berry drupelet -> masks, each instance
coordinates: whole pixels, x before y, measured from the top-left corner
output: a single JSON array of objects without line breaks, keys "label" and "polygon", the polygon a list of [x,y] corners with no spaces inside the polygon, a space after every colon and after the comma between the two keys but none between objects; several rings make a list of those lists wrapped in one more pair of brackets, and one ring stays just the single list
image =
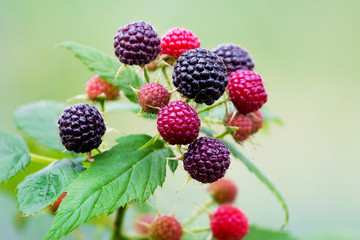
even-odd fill
[{"label": "berry drupelet", "polygon": [[119,61],[125,64],[130,65],[143,65],[149,63],[156,58],[161,51],[160,43],[160,39],[158,35],[151,25],[142,21],[130,23],[123,27],[119,29],[114,38],[114,42],[115,54],[119,59]]},{"label": "berry drupelet", "polygon": [[138,94],[138,97],[139,103],[142,108],[144,112],[149,113],[155,113],[155,114],[159,112],[159,110],[168,104],[170,100],[170,95],[168,91],[166,90],[164,86],[158,83],[148,83],[141,88]]},{"label": "berry drupelet", "polygon": [[165,54],[170,56],[173,57],[178,57],[189,50],[194,49],[200,47],[200,42],[197,36],[190,31],[186,29],[178,28],[175,28],[168,30],[168,32],[162,37],[161,42],[161,54]]},{"label": "berry drupelet", "polygon": [[177,144],[181,144],[186,145],[194,141],[198,136],[200,128],[201,123],[197,113],[193,108],[186,103],[182,101],[177,100],[170,103],[160,110],[158,114],[157,124],[157,128],[160,134],[164,140],[173,145]]},{"label": "berry drupelet", "polygon": [[61,116],[58,121],[59,127],[59,132],[61,139],[62,143],[67,150],[71,151],[84,153],[89,152],[94,149],[99,147],[102,141],[102,137],[105,133],[106,129],[102,115],[100,113],[94,106],[86,104],[78,104],[66,108]]},{"label": "berry drupelet", "polygon": [[220,58],[210,51],[202,48],[196,48],[198,49],[193,49],[186,52],[179,57],[174,67],[174,71],[172,75],[173,83],[183,95],[190,99],[194,99],[196,103],[204,103],[208,105],[211,105],[222,96],[228,83],[226,72],[226,66]]},{"label": "berry drupelet", "polygon": [[263,85],[262,79],[260,75],[254,72],[247,70],[238,70],[230,74],[228,88],[230,99],[240,113],[245,114],[255,111],[261,108],[262,105],[267,102],[267,94]]},{"label": "berry drupelet", "polygon": [[184,155],[184,168],[190,175],[194,179],[200,182],[205,183],[211,183],[216,181],[223,177],[230,164],[230,152],[228,148],[219,140],[214,138],[208,137],[201,137],[195,140],[192,144],[190,144],[187,151]]},{"label": "berry drupelet", "polygon": [[254,63],[250,56],[248,52],[239,46],[232,44],[221,44],[211,51],[221,58],[224,62],[227,68],[227,73],[230,74],[235,71],[240,69],[249,70],[253,70],[254,66]]}]

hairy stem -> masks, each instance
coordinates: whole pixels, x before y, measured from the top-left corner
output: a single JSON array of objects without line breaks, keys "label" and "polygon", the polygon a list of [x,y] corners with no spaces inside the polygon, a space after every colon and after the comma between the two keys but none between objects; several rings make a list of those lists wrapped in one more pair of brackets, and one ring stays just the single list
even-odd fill
[{"label": "hairy stem", "polygon": [[206,209],[215,203],[213,202],[215,201],[211,200],[207,202],[201,207],[202,208],[197,209],[195,213],[187,220],[182,224],[183,228],[184,228],[189,225],[197,219],[202,213],[206,212]]},{"label": "hairy stem", "polygon": [[214,137],[216,139],[220,139],[224,137],[228,134],[230,133],[230,132],[227,128],[224,132]]},{"label": "hairy stem", "polygon": [[146,83],[150,83],[150,78],[148,74],[147,69],[144,67],[143,66],[144,76]]},{"label": "hairy stem", "polygon": [[113,240],[123,240],[128,238],[124,238],[122,234],[122,228],[124,221],[124,217],[126,209],[126,206],[122,207],[120,207],[117,211],[116,218],[114,224],[112,239]]},{"label": "hairy stem", "polygon": [[218,102],[212,105],[198,111],[197,113],[200,114],[200,113],[208,111],[229,101],[229,98],[225,98],[225,99]]},{"label": "hairy stem", "polygon": [[31,153],[31,161],[34,162],[44,164],[49,164],[53,162],[58,160],[58,159],[46,157],[41,155],[36,155],[38,154]]},{"label": "hairy stem", "polygon": [[100,99],[99,101],[101,112],[102,113],[106,112],[105,111],[105,99]]},{"label": "hairy stem", "polygon": [[190,230],[190,233],[199,233],[208,232],[212,230],[208,227],[204,228],[202,228]]},{"label": "hairy stem", "polygon": [[166,81],[169,87],[172,88],[172,84],[168,76],[166,71],[166,67],[164,65],[161,70]]}]

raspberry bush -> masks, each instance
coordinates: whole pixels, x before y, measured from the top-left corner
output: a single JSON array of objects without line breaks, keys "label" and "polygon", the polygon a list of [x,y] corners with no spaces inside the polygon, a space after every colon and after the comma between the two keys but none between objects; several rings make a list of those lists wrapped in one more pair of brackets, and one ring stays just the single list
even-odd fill
[{"label": "raspberry bush", "polygon": [[[285,227],[289,217],[286,203],[277,189],[241,150],[248,138],[273,122],[280,122],[263,104],[268,100],[262,78],[253,71],[254,63],[247,51],[235,45],[221,45],[212,51],[200,47],[200,39],[189,30],[176,28],[169,30],[161,39],[152,25],[139,21],[120,27],[114,38],[115,57],[107,55],[95,49],[73,42],[64,42],[58,45],[73,53],[93,74],[82,94],[63,102],[41,101],[20,106],[14,116],[16,126],[21,134],[4,132],[0,133],[0,155],[1,159],[0,182],[12,181],[13,176],[25,178],[17,185],[17,206],[24,216],[30,216],[45,210],[54,214],[53,223],[44,239],[58,239],[74,231],[83,224],[115,219],[113,225],[111,239],[196,239],[197,234],[204,234],[217,239],[242,239],[259,230],[255,227],[249,228],[249,222],[244,213],[236,207],[235,197],[245,198],[249,196],[237,196],[238,188],[235,182],[224,177],[230,177],[226,170],[241,162],[265,184],[280,202],[285,212]],[[189,177],[184,182],[192,180],[210,191],[212,198],[185,221],[176,218],[176,214],[155,216],[151,214],[138,216],[133,222],[137,232],[132,235],[123,225],[127,211],[139,210],[141,205],[150,205],[149,200],[156,190],[164,184],[168,167],[172,173],[183,170]],[[153,120],[155,135],[140,134],[122,135],[107,122],[108,113],[112,111],[129,111],[135,113],[133,117]],[[201,214],[209,213],[209,221],[206,228],[198,229],[191,227]],[[118,137],[114,144],[104,138],[110,132]],[[178,170],[179,163],[184,166]]]}]

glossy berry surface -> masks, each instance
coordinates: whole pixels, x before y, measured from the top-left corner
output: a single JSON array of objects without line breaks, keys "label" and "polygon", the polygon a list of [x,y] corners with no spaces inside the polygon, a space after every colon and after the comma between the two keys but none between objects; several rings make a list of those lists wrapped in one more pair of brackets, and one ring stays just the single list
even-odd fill
[{"label": "glossy berry surface", "polygon": [[211,183],[217,181],[225,175],[226,171],[229,167],[230,163],[230,152],[228,148],[219,140],[214,138],[208,137],[201,137],[190,144],[187,151],[184,155],[184,168],[190,175],[194,179],[200,182],[205,183]]},{"label": "glossy berry surface", "polygon": [[186,103],[182,101],[173,101],[160,110],[158,114],[157,124],[157,128],[159,132],[165,141],[172,145],[177,144],[181,144],[185,145],[190,143],[194,141],[197,137],[199,133],[201,123],[197,113],[193,108]]},{"label": "glossy berry surface", "polygon": [[254,63],[248,52],[239,46],[238,45],[230,44],[221,44],[211,51],[213,52],[221,58],[224,62],[227,68],[227,73],[230,74],[235,71],[240,69],[249,70],[253,70],[255,64]]},{"label": "glossy berry surface", "polygon": [[158,113],[160,109],[167,105],[169,103],[170,99],[170,95],[168,91],[164,88],[164,86],[158,83],[148,83],[141,88],[138,94],[138,97],[139,103],[145,113]]},{"label": "glossy berry surface", "polygon": [[87,83],[86,86],[86,91],[88,98],[93,100],[97,98],[102,94],[104,94],[105,95],[107,100],[113,100],[119,97],[119,89],[115,88],[114,84],[109,83],[105,80],[100,78],[96,75],[97,76],[93,76]]},{"label": "glossy berry surface", "polygon": [[63,199],[63,198],[68,194],[65,192],[61,194],[55,202],[51,205],[49,205],[49,207],[52,213],[56,213],[56,212],[60,205]]},{"label": "glossy berry surface", "polygon": [[78,104],[66,108],[61,116],[58,121],[59,127],[59,132],[61,139],[62,143],[67,150],[71,151],[84,153],[89,152],[94,149],[99,147],[102,141],[102,137],[105,133],[106,129],[102,115],[100,113],[94,106],[86,104]]},{"label": "glossy berry surface", "polygon": [[212,196],[216,203],[221,204],[229,204],[233,203],[236,198],[238,190],[237,187],[234,182],[230,179],[226,178],[222,178],[213,183],[209,185],[208,190],[212,195]]},{"label": "glossy berry surface", "polygon": [[149,232],[150,240],[180,240],[182,236],[182,228],[179,222],[173,217],[167,215],[163,215],[158,217],[157,217],[152,224]]},{"label": "glossy berry surface", "polygon": [[226,66],[220,58],[210,51],[202,48],[196,48],[198,49],[193,49],[186,52],[179,57],[174,67],[174,71],[172,75],[174,86],[178,88],[178,91],[188,98],[194,99],[196,103],[204,103],[208,105],[212,104],[222,96],[228,83],[226,72]]},{"label": "glossy berry surface", "polygon": [[247,217],[241,210],[235,207],[228,205],[223,205],[216,209],[210,218],[210,226],[214,237],[218,240],[242,240],[248,234],[249,230],[249,225]]},{"label": "glossy berry surface", "polygon": [[157,57],[161,50],[160,45],[160,39],[155,31],[151,25],[142,21],[138,21],[129,24],[119,29],[114,38],[114,42],[115,54],[119,59],[123,63],[129,65],[143,65],[149,63]]},{"label": "glossy berry surface", "polygon": [[178,28],[174,28],[169,30],[168,31],[162,38],[161,41],[161,54],[165,54],[174,57],[178,57],[187,51],[191,49],[194,49],[200,47],[200,42],[197,36],[190,31],[186,29]]},{"label": "glossy berry surface", "polygon": [[228,89],[231,101],[235,106],[240,113],[245,114],[256,111],[261,108],[262,105],[267,102],[267,94],[263,85],[262,79],[260,75],[254,72],[247,70],[238,70],[230,74],[229,79]]},{"label": "glossy berry surface", "polygon": [[236,113],[233,117],[233,113],[231,113],[227,115],[226,120],[226,126],[230,126],[237,127],[237,129],[233,135],[234,139],[241,142],[246,140],[252,133],[253,129],[252,121],[250,117],[246,114],[246,115],[238,113]]},{"label": "glossy berry surface", "polygon": [[263,124],[263,116],[260,110],[254,112],[249,114],[250,117],[252,122],[252,133],[250,134],[253,134],[257,132],[258,130],[262,128]]}]

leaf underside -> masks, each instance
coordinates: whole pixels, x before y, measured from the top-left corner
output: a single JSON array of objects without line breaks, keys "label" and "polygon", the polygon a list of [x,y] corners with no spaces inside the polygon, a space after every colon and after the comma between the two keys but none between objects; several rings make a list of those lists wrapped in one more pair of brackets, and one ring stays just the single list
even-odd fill
[{"label": "leaf underside", "polygon": [[13,133],[11,133],[0,131],[0,183],[8,180],[12,177],[16,175],[19,171],[24,170],[26,166],[30,163],[30,155],[29,150],[24,139],[20,135]]},{"label": "leaf underside", "polygon": [[166,159],[173,154],[170,148],[165,148],[162,141],[158,141],[153,145],[141,150],[136,150],[152,138],[146,135],[130,135],[117,139],[118,144],[109,150],[101,154],[95,156],[95,160],[90,167],[74,180],[68,188],[67,194],[59,208],[52,225],[45,239],[57,239],[73,230],[82,224],[87,222],[93,217],[112,213],[118,208],[135,200],[142,204],[154,193],[155,189],[163,184],[166,174]]},{"label": "leaf underside", "polygon": [[86,159],[81,158],[79,159],[64,159],[56,161],[37,172],[26,177],[24,181],[17,186],[18,193],[17,194],[17,200],[20,210],[27,216],[34,214],[42,210],[49,205],[55,202],[60,195],[65,192],[66,188],[78,175],[81,172],[86,169],[82,165],[82,161]]},{"label": "leaf underside", "polygon": [[18,129],[28,136],[36,140],[41,144],[59,152],[63,151],[64,147],[61,143],[58,131],[58,126],[57,121],[63,111],[65,107],[65,103],[50,101],[40,101],[21,106],[15,111],[14,118],[15,123]]}]

